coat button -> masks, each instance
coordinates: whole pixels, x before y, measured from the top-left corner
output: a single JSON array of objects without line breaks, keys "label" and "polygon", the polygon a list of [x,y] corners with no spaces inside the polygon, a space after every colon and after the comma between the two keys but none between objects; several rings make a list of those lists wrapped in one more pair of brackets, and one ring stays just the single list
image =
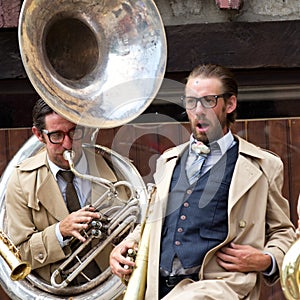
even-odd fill
[{"label": "coat button", "polygon": [[175,245],[178,246],[181,244],[180,241],[175,241]]},{"label": "coat button", "polygon": [[183,206],[186,208],[189,207],[189,203],[188,202],[184,202]]},{"label": "coat button", "polygon": [[183,228],[179,227],[177,230],[178,233],[182,233],[183,232]]},{"label": "coat button", "polygon": [[43,259],[44,257],[45,256],[41,253],[39,253],[38,256],[39,259]]},{"label": "coat button", "polygon": [[239,223],[239,227],[241,228],[245,228],[246,226],[246,221],[244,220],[240,220]]},{"label": "coat button", "polygon": [[189,195],[193,194],[192,193],[192,190],[190,189],[189,189],[185,192]]},{"label": "coat button", "polygon": [[184,221],[185,219],[186,221],[186,216],[185,215],[181,215],[180,218],[180,219]]}]

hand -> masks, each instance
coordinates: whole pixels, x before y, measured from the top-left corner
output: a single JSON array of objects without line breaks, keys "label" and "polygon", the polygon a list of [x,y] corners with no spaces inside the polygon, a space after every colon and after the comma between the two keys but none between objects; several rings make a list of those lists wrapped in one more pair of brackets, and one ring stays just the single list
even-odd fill
[{"label": "hand", "polygon": [[268,269],[272,262],[270,255],[266,254],[259,250],[251,246],[247,245],[242,245],[231,243],[229,245],[222,248],[216,253],[217,259],[217,263],[227,271],[238,272],[259,272],[264,271]]},{"label": "hand", "polygon": [[97,219],[100,218],[100,214],[96,212],[95,213],[95,208],[91,206],[87,206],[82,208],[77,211],[70,214],[63,220],[60,223],[59,228],[62,235],[64,237],[72,236],[76,238],[82,242],[86,242],[86,237],[82,236],[80,232],[85,229],[87,229],[88,225],[93,219]]},{"label": "hand", "polygon": [[130,260],[128,257],[126,257],[128,249],[133,249],[137,250],[137,243],[133,241],[123,241],[112,250],[110,256],[110,265],[112,272],[112,273],[116,275],[122,279],[126,276],[130,275],[132,273],[132,269],[135,265],[135,262]]}]

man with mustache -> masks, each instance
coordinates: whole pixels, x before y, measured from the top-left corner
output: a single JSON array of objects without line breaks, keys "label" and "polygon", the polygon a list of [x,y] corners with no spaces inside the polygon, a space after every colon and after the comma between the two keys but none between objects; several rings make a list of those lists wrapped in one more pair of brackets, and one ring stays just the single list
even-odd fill
[{"label": "man with mustache", "polygon": [[[271,285],[278,279],[284,255],[295,240],[295,229],[289,218],[289,202],[280,194],[283,183],[283,165],[279,157],[274,154],[259,148],[232,133],[230,129],[236,117],[238,87],[232,73],[221,65],[198,65],[188,77],[183,102],[191,125],[192,133],[189,142],[168,150],[158,159],[154,178],[157,189],[151,208],[151,213],[148,221],[151,225],[146,291],[145,299],[150,300],[162,299],[166,300],[187,299],[259,299],[260,291],[260,275]],[[128,248],[135,247],[140,237],[137,230],[112,251],[110,262],[112,271],[120,277],[129,276],[133,270],[123,266],[134,267],[134,263],[125,259]]]},{"label": "man with mustache", "polygon": [[[82,149],[82,143],[88,130],[69,121],[52,110],[41,98],[36,103],[33,109],[33,123],[32,132],[44,146],[38,153],[22,162],[13,170],[7,186],[6,200],[8,227],[8,233],[15,245],[19,247],[22,259],[31,263],[33,272],[49,283],[52,272],[72,253],[71,237],[77,238],[80,242],[86,242],[86,237],[81,233],[93,219],[97,219],[101,216],[91,205],[107,190],[103,187],[76,176],[73,181],[76,191],[69,203],[67,199],[67,182],[60,171],[70,171],[66,174],[73,176],[70,170],[68,161],[64,159],[63,154],[65,150],[73,150],[75,154],[74,161],[75,169],[81,173],[101,177],[113,182],[118,181],[115,174],[101,155],[88,148]],[[101,273],[101,268],[108,268],[108,258],[98,257],[83,272],[91,279]],[[84,277],[79,275],[71,285],[76,285],[86,282]]]}]

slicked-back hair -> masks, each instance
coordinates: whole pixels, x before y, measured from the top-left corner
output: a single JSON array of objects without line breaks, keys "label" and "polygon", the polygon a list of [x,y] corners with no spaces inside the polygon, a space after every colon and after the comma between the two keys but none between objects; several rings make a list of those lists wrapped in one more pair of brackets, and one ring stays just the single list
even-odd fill
[{"label": "slicked-back hair", "polygon": [[[195,67],[190,74],[187,79],[188,80],[192,78],[214,78],[219,79],[222,85],[222,90],[223,88],[222,94],[235,95],[237,98],[238,92],[238,85],[236,81],[232,72],[227,68],[219,65],[211,64],[203,64]],[[227,115],[227,126],[229,127],[235,122],[236,118],[236,110],[235,110]],[[225,104],[229,97],[224,97]]]},{"label": "slicked-back hair", "polygon": [[42,131],[44,128],[45,130],[45,117],[48,115],[53,113],[54,112],[53,110],[44,100],[40,99],[39,98],[33,108],[32,114],[33,122],[33,126],[36,126],[39,131]]}]

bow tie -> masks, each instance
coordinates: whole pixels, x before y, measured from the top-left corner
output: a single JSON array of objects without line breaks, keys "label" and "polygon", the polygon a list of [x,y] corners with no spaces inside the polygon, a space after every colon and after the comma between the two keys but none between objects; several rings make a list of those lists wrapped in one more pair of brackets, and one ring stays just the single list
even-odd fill
[{"label": "bow tie", "polygon": [[195,141],[192,145],[191,147],[192,151],[196,152],[195,153],[199,155],[202,154],[206,154],[210,153],[210,148],[206,145],[203,143],[199,141]]}]

